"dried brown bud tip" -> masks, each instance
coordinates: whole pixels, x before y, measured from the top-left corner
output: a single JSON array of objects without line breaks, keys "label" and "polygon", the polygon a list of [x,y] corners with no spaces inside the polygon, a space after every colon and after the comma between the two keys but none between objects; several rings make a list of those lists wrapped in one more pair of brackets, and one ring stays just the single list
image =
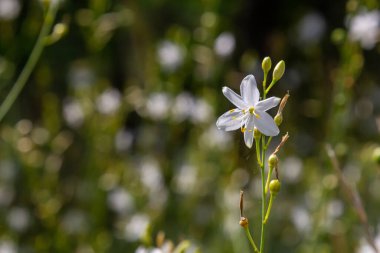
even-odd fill
[{"label": "dried brown bud tip", "polygon": [[248,222],[248,218],[244,217],[241,217],[239,222],[240,226],[244,227],[242,228],[247,228],[247,227],[249,223]]}]

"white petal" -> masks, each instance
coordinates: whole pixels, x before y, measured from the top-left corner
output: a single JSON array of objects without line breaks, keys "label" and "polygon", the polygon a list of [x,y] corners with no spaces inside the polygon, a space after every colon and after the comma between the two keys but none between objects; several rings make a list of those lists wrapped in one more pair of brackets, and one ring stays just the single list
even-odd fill
[{"label": "white petal", "polygon": [[242,100],[241,96],[240,96],[233,91],[229,88],[227,87],[223,87],[222,91],[226,98],[232,103],[236,106],[241,109],[244,109],[248,107],[248,105]]},{"label": "white petal", "polygon": [[253,119],[254,117],[250,114],[246,122],[246,128],[244,134],[244,139],[245,143],[248,148],[251,148],[253,144],[253,142],[254,136],[253,138],[254,123]]},{"label": "white petal", "polygon": [[260,97],[260,93],[257,87],[257,84],[254,76],[252,75],[248,75],[242,80],[240,88],[241,92],[241,95],[244,101],[249,105],[254,105],[258,102]]},{"label": "white petal", "polygon": [[242,110],[237,109],[233,109],[233,110],[228,111],[219,117],[216,123],[217,128],[221,130],[228,131],[232,131],[238,129],[242,126],[242,122],[245,118],[247,114],[243,114]]},{"label": "white petal", "polygon": [[256,113],[260,116],[258,117],[253,117],[254,123],[258,130],[263,134],[267,136],[275,136],[279,134],[279,129],[277,125],[275,123],[272,117],[267,113],[262,111],[257,111],[256,109]]},{"label": "white petal", "polygon": [[266,111],[278,105],[280,101],[280,98],[276,97],[270,97],[270,98],[260,101],[255,105],[255,109],[259,111]]}]

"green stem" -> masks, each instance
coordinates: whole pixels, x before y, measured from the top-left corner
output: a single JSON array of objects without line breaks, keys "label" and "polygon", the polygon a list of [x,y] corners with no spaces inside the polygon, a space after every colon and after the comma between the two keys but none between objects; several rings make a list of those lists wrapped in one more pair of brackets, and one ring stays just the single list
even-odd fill
[{"label": "green stem", "polygon": [[269,86],[268,87],[264,92],[265,96],[267,94],[277,81],[278,80],[273,79]]},{"label": "green stem", "polygon": [[19,95],[25,85],[39,58],[45,46],[45,40],[48,34],[51,29],[58,7],[58,1],[51,1],[46,15],[39,35],[35,45],[27,62],[24,68],[15,83],[11,90],[6,97],[0,107],[0,121],[2,120],[9,110]]},{"label": "green stem", "polygon": [[273,170],[273,167],[269,166],[269,171],[267,177],[265,189],[265,193],[266,195],[269,189],[269,184]]},{"label": "green stem", "polygon": [[264,147],[266,151],[267,148],[268,149],[270,143],[272,139],[272,136],[270,136],[268,140],[268,141]]},{"label": "green stem", "polygon": [[255,138],[256,149],[257,161],[260,167],[262,167],[262,162],[260,156],[261,152],[260,151],[260,138]]},{"label": "green stem", "polygon": [[263,94],[265,94],[266,86],[268,72],[264,71],[263,86]]},{"label": "green stem", "polygon": [[[265,225],[264,221],[265,213],[266,202],[265,185],[265,163],[263,162],[260,167],[261,167],[261,171],[262,191],[262,212],[261,217],[262,215],[261,230],[260,250],[260,253],[263,253],[264,251],[265,237]],[[265,161],[265,155],[266,151],[265,146],[265,136],[262,136],[262,144],[261,144],[263,148],[262,151],[262,161]]]},{"label": "green stem", "polygon": [[272,206],[273,201],[275,197],[272,193],[270,196],[270,198],[267,211],[265,216],[264,223],[266,224],[270,214]]},{"label": "green stem", "polygon": [[251,244],[251,245],[256,253],[260,253],[252,237],[249,229],[247,225],[245,228],[245,230],[246,234]]}]

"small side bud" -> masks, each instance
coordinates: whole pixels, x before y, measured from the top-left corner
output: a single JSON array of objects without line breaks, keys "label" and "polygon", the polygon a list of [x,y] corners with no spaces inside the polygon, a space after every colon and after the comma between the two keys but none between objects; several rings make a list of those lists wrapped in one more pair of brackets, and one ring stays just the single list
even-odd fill
[{"label": "small side bud", "polygon": [[255,126],[254,128],[254,134],[253,132],[254,137],[256,140],[261,137],[261,133]]},{"label": "small side bud", "polygon": [[273,73],[273,79],[277,81],[277,80],[281,79],[281,78],[283,75],[285,71],[285,63],[282,59],[275,67]]},{"label": "small side bud", "polygon": [[249,223],[248,220],[249,219],[245,217],[241,217],[239,223],[239,225],[243,227],[243,228],[247,228]]},{"label": "small side bud", "polygon": [[262,68],[264,72],[265,73],[269,72],[269,71],[271,68],[272,63],[270,57],[265,57],[262,62]]},{"label": "small side bud", "polygon": [[281,186],[281,184],[279,180],[278,179],[274,179],[273,181],[272,179],[269,185],[270,194],[274,195],[274,196],[278,194],[280,190]]},{"label": "small side bud", "polygon": [[373,152],[372,157],[375,163],[376,162],[378,164],[380,164],[380,147],[376,147],[378,148],[375,148]]},{"label": "small side bud", "polygon": [[270,168],[273,168],[277,167],[278,163],[278,158],[276,154],[271,154],[268,159],[268,164]]},{"label": "small side bud", "polygon": [[56,37],[60,38],[64,35],[66,34],[68,29],[66,24],[62,23],[59,23],[55,25],[53,29],[53,36],[58,36]]},{"label": "small side bud", "polygon": [[279,126],[280,126],[283,120],[283,118],[282,114],[276,114],[276,116],[274,117],[274,121],[278,127]]}]

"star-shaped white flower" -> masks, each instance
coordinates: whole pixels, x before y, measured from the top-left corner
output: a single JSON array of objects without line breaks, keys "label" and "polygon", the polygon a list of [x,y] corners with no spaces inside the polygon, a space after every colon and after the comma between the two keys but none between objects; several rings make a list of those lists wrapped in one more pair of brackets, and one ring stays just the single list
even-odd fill
[{"label": "star-shaped white flower", "polygon": [[275,136],[279,134],[279,129],[270,115],[266,111],[278,105],[281,98],[273,97],[260,101],[260,95],[254,75],[248,75],[243,80],[240,86],[241,96],[237,94],[228,87],[223,87],[222,91],[226,98],[238,108],[236,108],[228,111],[219,117],[215,125],[221,130],[228,131],[236,130],[240,128],[244,134],[244,140],[247,147],[251,148],[253,143],[254,135],[253,137],[254,127],[255,127],[263,134],[267,136]]}]

